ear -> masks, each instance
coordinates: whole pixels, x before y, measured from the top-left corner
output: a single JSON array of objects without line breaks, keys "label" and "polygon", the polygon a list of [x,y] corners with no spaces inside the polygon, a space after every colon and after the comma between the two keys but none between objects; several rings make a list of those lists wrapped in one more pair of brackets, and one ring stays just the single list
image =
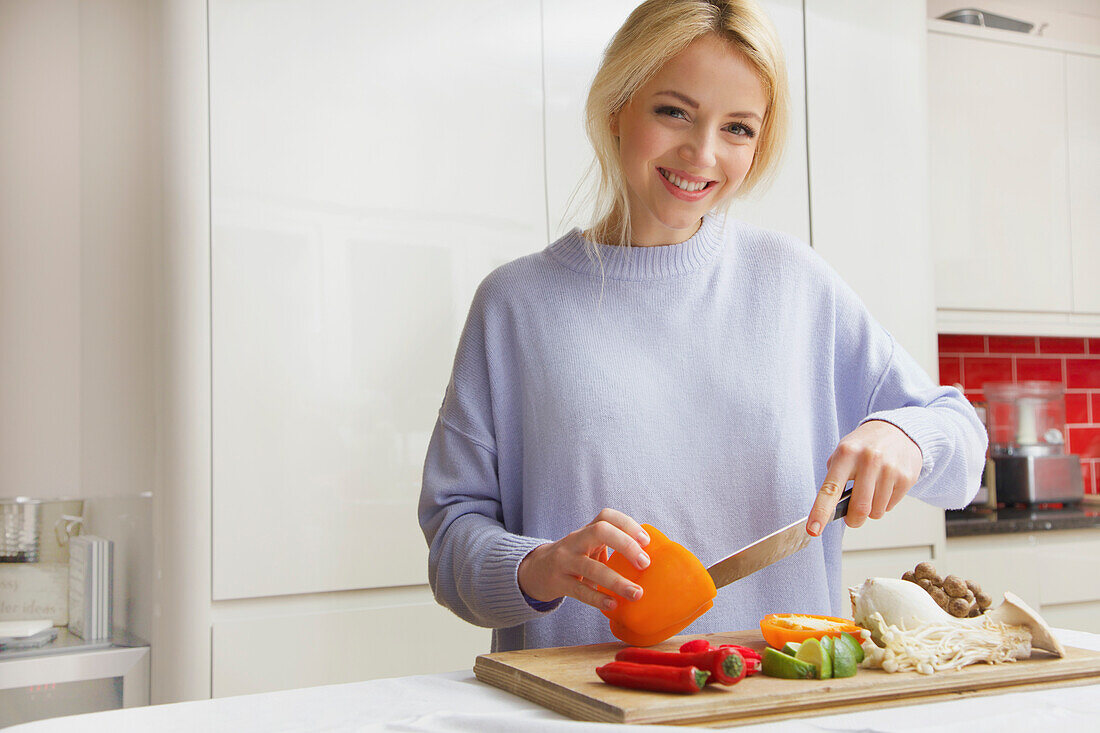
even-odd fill
[{"label": "ear", "polygon": [[614,136],[618,137],[620,133],[619,130],[619,112],[617,111],[611,114],[609,125],[609,129]]}]

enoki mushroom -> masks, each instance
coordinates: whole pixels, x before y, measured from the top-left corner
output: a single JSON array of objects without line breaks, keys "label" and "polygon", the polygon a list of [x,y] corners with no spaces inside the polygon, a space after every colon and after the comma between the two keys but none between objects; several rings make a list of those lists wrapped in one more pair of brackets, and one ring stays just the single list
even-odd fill
[{"label": "enoki mushroom", "polygon": [[928,674],[943,670],[956,669],[978,662],[1001,663],[1029,657],[1031,650],[1031,632],[1024,627],[1010,625],[983,618],[980,623],[964,626],[951,623],[924,623],[912,629],[887,624],[881,613],[875,612],[869,618],[882,644],[882,653],[868,656],[867,666],[877,666],[888,672],[911,671]]}]

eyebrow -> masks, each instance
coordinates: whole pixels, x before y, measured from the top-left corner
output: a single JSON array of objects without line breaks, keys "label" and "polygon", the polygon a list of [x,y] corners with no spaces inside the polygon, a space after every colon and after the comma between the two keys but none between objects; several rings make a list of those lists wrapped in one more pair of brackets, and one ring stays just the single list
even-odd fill
[{"label": "eyebrow", "polygon": [[[657,92],[657,95],[665,95],[674,97],[693,109],[698,109],[699,103],[686,95],[676,91],[670,90]],[[747,111],[729,113],[727,117],[749,117],[754,118],[759,121],[762,121],[760,116],[754,112]]]}]

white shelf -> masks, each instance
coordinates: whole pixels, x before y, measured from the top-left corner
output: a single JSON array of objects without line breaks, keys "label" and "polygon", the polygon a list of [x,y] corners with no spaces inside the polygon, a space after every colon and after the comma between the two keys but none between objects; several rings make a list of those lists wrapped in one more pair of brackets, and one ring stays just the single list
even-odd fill
[{"label": "white shelf", "polygon": [[1100,56],[1100,46],[1045,38],[1040,36],[1005,30],[971,25],[954,21],[935,19],[928,19],[928,28],[930,32],[973,38],[999,43],[1003,43],[1080,54]]},{"label": "white shelf", "polygon": [[1027,335],[1035,335],[1061,337],[1100,337],[1100,314],[1049,313],[1043,312],[970,310],[956,309],[937,309],[937,331],[942,334]]}]

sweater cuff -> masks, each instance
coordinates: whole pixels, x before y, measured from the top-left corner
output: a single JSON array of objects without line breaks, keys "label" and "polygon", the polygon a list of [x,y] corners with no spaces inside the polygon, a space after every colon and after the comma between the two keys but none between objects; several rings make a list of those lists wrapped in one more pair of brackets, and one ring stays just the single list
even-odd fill
[{"label": "sweater cuff", "polygon": [[916,444],[922,455],[922,467],[918,481],[923,480],[932,472],[935,463],[934,458],[948,443],[948,439],[928,414],[928,408],[912,406],[877,412],[868,415],[860,424],[873,420],[880,420],[890,423],[902,431]]},{"label": "sweater cuff", "polygon": [[536,547],[547,543],[551,540],[530,537],[508,533],[503,533],[489,550],[484,567],[485,600],[493,606],[502,628],[519,625],[549,613],[561,605],[563,598],[543,602],[532,599],[521,591],[518,581],[518,570],[520,562]]}]

